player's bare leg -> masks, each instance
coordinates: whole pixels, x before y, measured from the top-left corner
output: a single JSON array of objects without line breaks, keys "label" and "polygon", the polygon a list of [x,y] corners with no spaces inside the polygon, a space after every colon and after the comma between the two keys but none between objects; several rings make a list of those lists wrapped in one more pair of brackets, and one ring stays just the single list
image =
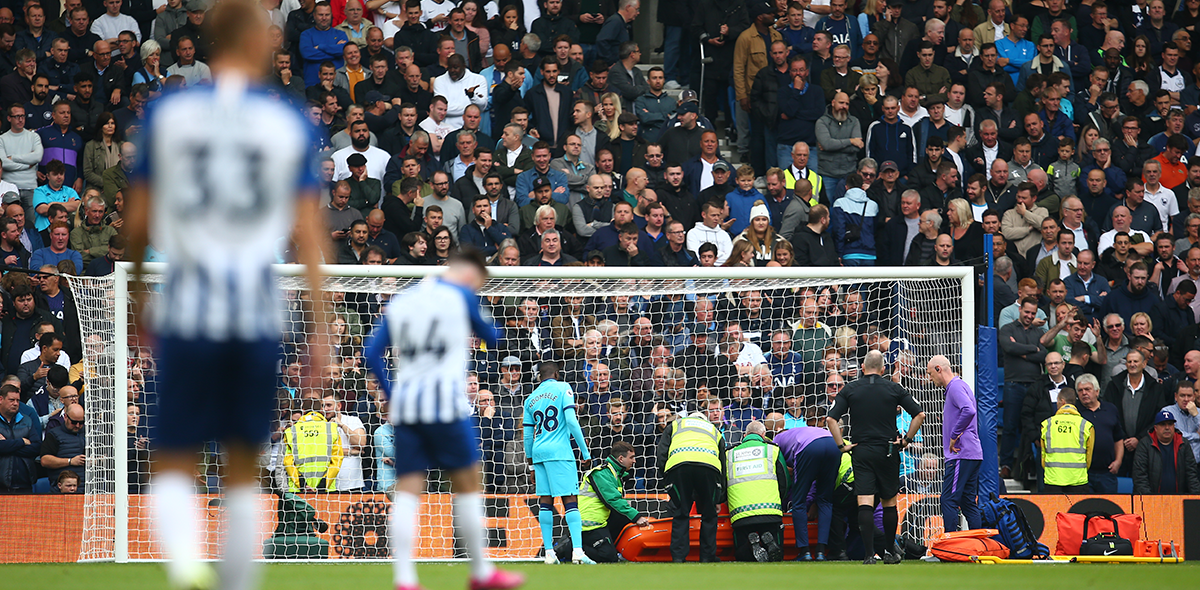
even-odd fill
[{"label": "player's bare leg", "polygon": [[486,557],[486,534],[484,524],[484,507],[481,494],[482,488],[481,484],[482,476],[479,463],[470,466],[452,471],[450,477],[454,494],[453,506],[455,528],[465,543],[472,562],[471,572],[470,590],[510,590],[520,587],[524,581],[524,575],[497,569]]},{"label": "player's bare leg", "polygon": [[217,581],[215,573],[209,565],[201,561],[202,556],[199,526],[201,511],[197,508],[194,490],[195,480],[195,469],[198,457],[196,453],[176,450],[163,450],[156,456],[157,470],[153,482],[154,506],[158,537],[169,560],[166,565],[170,586],[182,590],[205,590],[215,587]]}]

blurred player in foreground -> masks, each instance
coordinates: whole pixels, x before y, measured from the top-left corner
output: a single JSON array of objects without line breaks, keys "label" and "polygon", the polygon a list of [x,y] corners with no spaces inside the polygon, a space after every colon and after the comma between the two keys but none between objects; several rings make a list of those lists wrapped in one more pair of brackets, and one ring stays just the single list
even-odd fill
[{"label": "blurred player in foreground", "polygon": [[396,469],[397,479],[390,529],[395,562],[394,579],[396,590],[416,590],[418,582],[412,556],[416,517],[429,468],[448,471],[455,495],[453,502],[454,522],[472,560],[470,590],[506,590],[519,587],[524,581],[522,575],[498,569],[487,559],[481,479],[479,443],[470,419],[470,410],[466,394],[467,344],[472,332],[491,347],[497,346],[497,332],[490,319],[483,316],[476,293],[488,277],[485,262],[477,250],[454,254],[448,259],[448,269],[439,276],[427,278],[392,299],[367,342],[364,356],[369,367],[390,395],[390,421],[395,425]]},{"label": "blurred player in foreground", "polygon": [[535,492],[539,497],[538,518],[545,548],[545,563],[552,564],[560,562],[553,548],[553,502],[555,497],[562,498],[565,517],[573,547],[572,562],[580,564],[596,564],[584,551],[582,540],[582,524],[576,494],[579,489],[579,480],[572,440],[577,444],[584,461],[590,462],[591,458],[576,415],[576,408],[571,386],[559,380],[559,367],[554,361],[544,361],[539,366],[540,385],[525,400],[523,416],[524,446],[527,460],[534,474]]},{"label": "blurred player in foreground", "polygon": [[[325,243],[319,214],[317,164],[310,148],[308,125],[296,111],[272,99],[255,83],[266,76],[270,59],[268,20],[258,4],[243,0],[224,0],[205,21],[215,46],[210,66],[216,83],[163,97],[149,115],[126,209],[130,259],[135,262],[134,293],[144,294],[148,289],[137,286],[148,238],[171,257],[160,299],[150,312],[159,372],[160,412],[155,437],[157,472],[153,480],[157,532],[169,559],[167,574],[172,587],[201,590],[217,585],[215,571],[204,562],[200,538],[201,515],[192,491],[197,452],[206,441],[219,440],[227,453],[224,502],[226,525],[219,586],[231,590],[244,590],[256,586],[252,558],[260,552],[260,506],[256,482],[258,451],[268,438],[282,330],[281,301],[271,271],[275,243],[294,229],[314,302],[323,302],[317,266]],[[307,366],[324,367],[327,345],[319,332],[309,341]],[[320,304],[312,315],[318,327],[327,325]]]}]

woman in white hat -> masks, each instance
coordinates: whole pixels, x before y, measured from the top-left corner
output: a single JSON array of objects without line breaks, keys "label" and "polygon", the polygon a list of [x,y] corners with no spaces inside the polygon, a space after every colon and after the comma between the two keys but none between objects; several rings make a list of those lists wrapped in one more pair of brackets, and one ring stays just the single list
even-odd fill
[{"label": "woman in white hat", "polygon": [[750,223],[746,228],[734,241],[735,246],[738,241],[746,241],[754,252],[753,261],[755,266],[765,266],[774,259],[776,244],[784,240],[776,234],[770,223],[770,213],[768,208],[762,200],[757,200],[750,210]]}]

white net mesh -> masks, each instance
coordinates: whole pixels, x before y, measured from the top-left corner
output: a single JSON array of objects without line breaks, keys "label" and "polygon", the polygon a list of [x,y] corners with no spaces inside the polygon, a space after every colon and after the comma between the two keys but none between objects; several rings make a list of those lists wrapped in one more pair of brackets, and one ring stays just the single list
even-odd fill
[{"label": "white net mesh", "polygon": [[[856,377],[862,356],[871,348],[885,352],[888,373],[908,388],[927,413],[919,444],[904,453],[905,529],[920,540],[941,532],[938,501],[921,498],[940,493],[942,391],[924,378],[924,362],[934,354],[946,354],[958,370],[975,335],[962,333],[964,303],[961,278],[863,279],[772,278],[765,268],[756,278],[675,280],[644,277],[619,279],[492,278],[480,294],[503,335],[497,350],[472,341],[470,392],[480,435],[491,551],[494,558],[534,558],[541,547],[533,490],[522,449],[521,404],[532,388],[537,360],[558,360],[576,393],[580,421],[593,455],[601,456],[619,439],[634,444],[640,458],[627,492],[636,507],[652,517],[663,516],[667,501],[653,450],[660,431],[679,411],[703,411],[722,423],[727,439],[735,445],[749,419],[764,419],[772,433],[820,417],[844,384]],[[390,295],[404,289],[415,277],[330,277],[325,281],[337,313],[331,331],[337,335],[335,363],[323,370],[320,391],[301,390],[297,376],[310,328],[298,303],[305,282],[293,276],[279,279],[287,304],[274,433],[280,434],[296,417],[302,400],[333,393],[341,403],[341,413],[362,423],[363,446],[347,445],[335,492],[263,497],[266,557],[387,558],[387,493],[393,481],[391,434],[378,401],[379,391],[362,363],[362,342]],[[128,558],[160,559],[146,493],[155,450],[147,429],[155,418],[158,393],[151,347],[139,339],[127,313],[119,330],[113,319],[117,287],[112,277],[69,279],[78,304],[88,378],[86,394],[89,456],[107,459],[88,462],[83,559],[112,559],[118,552],[119,514],[127,497]],[[430,474],[416,550],[419,559],[442,559],[462,556],[452,528],[448,481],[436,471]],[[203,450],[195,480],[210,519],[205,550],[210,558],[219,555],[222,452],[214,443]],[[290,481],[281,463],[285,445],[277,439],[263,449],[263,490],[288,490]]]}]

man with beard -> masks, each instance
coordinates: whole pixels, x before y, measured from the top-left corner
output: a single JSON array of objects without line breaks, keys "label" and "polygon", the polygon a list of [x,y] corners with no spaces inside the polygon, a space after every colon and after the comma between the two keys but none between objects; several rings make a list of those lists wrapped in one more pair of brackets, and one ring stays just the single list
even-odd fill
[{"label": "man with beard", "polygon": [[698,205],[696,199],[684,184],[684,178],[683,167],[676,162],[669,162],[666,166],[663,185],[656,189],[659,202],[663,203],[669,213],[671,218],[683,222],[685,228],[692,227],[699,214]]},{"label": "man with beard", "polygon": [[1098,311],[1101,317],[1114,313],[1122,317],[1127,325],[1131,325],[1133,314],[1140,312],[1150,313],[1154,307],[1160,300],[1155,289],[1147,289],[1149,269],[1145,261],[1138,261],[1129,268],[1127,283],[1119,288],[1112,289]]},{"label": "man with beard", "polygon": [[857,119],[849,115],[849,95],[840,91],[833,95],[829,110],[817,121],[815,131],[819,147],[823,153],[820,162],[821,167],[820,172],[827,190],[837,185],[838,179],[856,171],[859,153],[865,145],[862,137],[861,128]]}]

